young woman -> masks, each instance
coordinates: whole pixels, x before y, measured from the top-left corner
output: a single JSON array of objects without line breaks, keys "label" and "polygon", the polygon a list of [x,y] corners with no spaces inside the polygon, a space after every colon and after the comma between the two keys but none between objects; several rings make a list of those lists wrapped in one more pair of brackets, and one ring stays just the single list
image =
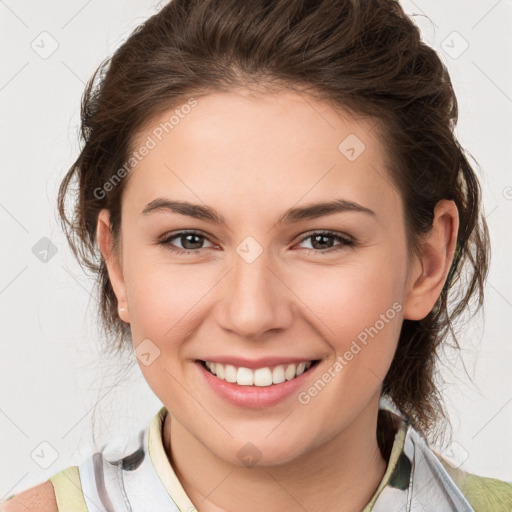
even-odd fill
[{"label": "young woman", "polygon": [[[454,134],[458,107],[448,74],[435,52],[421,41],[418,30],[395,0],[264,1],[174,0],[140,26],[88,83],[82,110],[83,150],[61,184],[58,207],[75,256],[97,274],[102,323],[117,348],[132,344],[144,377],[163,405],[150,424],[116,453],[99,452],[51,477],[49,481],[4,502],[2,511],[34,510],[83,511],[364,511],[512,511],[512,484],[470,474],[452,467],[425,442],[443,420],[442,398],[434,382],[437,352],[451,331],[454,320],[474,300],[481,305],[488,262],[488,239],[477,178]],[[64,207],[74,180],[79,188],[71,214]]]}]

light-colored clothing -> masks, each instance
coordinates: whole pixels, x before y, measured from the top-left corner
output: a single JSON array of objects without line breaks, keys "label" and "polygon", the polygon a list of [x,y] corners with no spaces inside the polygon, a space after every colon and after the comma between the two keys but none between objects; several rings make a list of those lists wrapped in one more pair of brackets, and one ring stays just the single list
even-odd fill
[{"label": "light-colored clothing", "polygon": [[[162,431],[167,409],[162,407],[147,427],[118,449],[118,453],[104,449],[85,459],[80,465],[69,467],[49,478],[54,487],[59,512],[194,512],[196,509],[183,488],[170,463],[163,446]],[[362,512],[512,512],[512,484],[495,479],[476,476],[452,467],[438,454],[429,448],[422,437],[413,429],[409,423],[381,405],[382,410],[395,416],[394,420],[399,426],[395,434],[385,475],[375,493]]]}]

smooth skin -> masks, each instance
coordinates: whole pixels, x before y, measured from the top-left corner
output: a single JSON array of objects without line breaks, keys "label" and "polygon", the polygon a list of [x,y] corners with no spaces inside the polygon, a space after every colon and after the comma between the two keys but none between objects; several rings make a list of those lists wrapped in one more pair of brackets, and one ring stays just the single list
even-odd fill
[{"label": "smooth skin", "polygon": [[[123,195],[120,252],[113,251],[108,210],[99,212],[97,237],[121,311],[121,319],[130,324],[135,347],[148,338],[161,352],[150,365],[138,364],[149,385],[169,411],[163,429],[165,451],[184,488],[200,512],[297,510],[350,512],[361,510],[370,500],[384,474],[387,462],[381,456],[376,437],[377,414],[382,383],[394,356],[403,319],[419,320],[431,311],[443,287],[454,253],[458,228],[457,208],[452,201],[442,200],[436,205],[432,231],[424,238],[420,255],[409,256],[402,199],[385,166],[389,159],[373,120],[358,118],[298,91],[282,90],[274,94],[237,89],[230,92],[214,92],[197,98],[198,104],[131,171]],[[321,360],[301,389],[306,390],[331,367],[365,328],[372,326],[397,302],[401,309],[306,406],[299,402],[296,392],[274,406],[261,409],[240,408],[225,401],[203,382],[195,360],[222,355],[246,357],[287,356]],[[286,210],[342,198],[371,210],[373,214],[351,210],[279,225],[277,221]],[[146,205],[158,198],[188,202],[212,208],[226,220],[224,226],[161,209],[143,215]],[[355,134],[366,148],[353,162],[337,148],[349,134]],[[138,134],[132,148],[140,148],[158,125],[170,118],[171,110],[151,119]],[[261,458],[256,466],[246,468],[236,454],[248,441],[257,447]],[[250,264],[236,252],[247,236],[255,240],[263,252]],[[328,230],[355,242],[350,246],[328,235],[315,244],[314,232]],[[182,230],[197,230],[197,237],[168,237]],[[199,247],[194,253],[176,254],[168,246],[184,249]]]},{"label": "smooth skin", "polygon": [[[384,166],[388,156],[371,119],[357,119],[303,94],[285,89],[275,94],[252,94],[245,90],[212,93],[198,98],[198,105],[132,170],[123,196],[121,253],[112,252],[108,211],[101,211],[96,235],[125,321],[130,323],[135,347],[148,338],[161,352],[151,365],[140,364],[141,372],[169,412],[164,425],[164,447],[186,491],[199,511],[321,510],[358,511],[369,501],[385,472],[386,462],[381,456],[375,435],[380,388],[393,358],[403,318],[422,319],[432,309],[443,287],[455,249],[458,219],[455,203],[445,200],[436,205],[434,227],[425,242],[421,258],[409,258],[402,200]],[[241,408],[226,402],[204,383],[194,360],[223,355],[257,358],[271,355],[322,359],[315,371],[316,378],[329,369],[363,329],[374,324],[396,301],[404,307],[309,405],[302,405],[294,395],[266,409]],[[341,198],[372,210],[373,215],[353,210],[282,225],[276,223],[285,210]],[[186,201],[212,208],[225,218],[225,226],[160,209],[143,215],[146,205],[158,198]],[[305,237],[314,230],[330,230],[356,241],[349,246],[330,238],[330,250]],[[195,253],[175,254],[158,242],[184,229],[198,230],[200,238],[168,240],[168,245],[180,248],[200,247]],[[352,162],[337,147],[351,133],[365,144],[365,150]],[[248,236],[256,240],[263,252],[250,264],[235,251]],[[256,467],[245,467],[236,454],[250,441],[262,455]],[[166,111],[146,124],[135,143],[137,149],[172,114]]]},{"label": "smooth skin", "polygon": [[8,501],[0,503],[0,512],[58,512],[58,508],[55,496],[53,485],[50,481],[46,481],[17,494],[13,498]]}]

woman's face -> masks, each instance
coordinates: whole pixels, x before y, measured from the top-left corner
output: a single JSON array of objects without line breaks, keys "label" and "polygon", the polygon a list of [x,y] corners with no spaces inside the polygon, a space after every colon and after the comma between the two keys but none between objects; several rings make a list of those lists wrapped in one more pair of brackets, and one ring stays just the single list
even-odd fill
[{"label": "woman's face", "polygon": [[[121,317],[130,323],[139,365],[148,383],[176,421],[217,456],[241,465],[247,457],[271,464],[293,460],[348,429],[370,410],[376,412],[381,384],[392,361],[417,265],[408,258],[402,201],[385,168],[385,151],[369,120],[357,120],[307,96],[290,91],[253,96],[241,91],[200,96],[192,108],[184,108],[168,123],[175,109],[155,118],[140,133],[134,149],[149,148],[132,171],[123,195],[121,253],[118,260],[109,263],[109,273],[120,304],[128,309]],[[221,363],[224,380],[210,373],[200,361]],[[295,378],[291,363],[314,362],[305,373]],[[170,203],[184,203],[180,214]],[[269,378],[284,382],[268,386]],[[193,229],[193,236],[179,233]],[[259,385],[247,385],[254,378]],[[324,203],[338,206],[318,207]]]}]

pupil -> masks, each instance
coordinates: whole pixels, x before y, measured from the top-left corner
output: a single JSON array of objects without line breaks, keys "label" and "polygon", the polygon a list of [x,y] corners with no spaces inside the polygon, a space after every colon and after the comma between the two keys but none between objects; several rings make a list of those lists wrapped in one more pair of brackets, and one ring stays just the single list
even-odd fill
[{"label": "pupil", "polygon": [[[189,243],[189,238],[192,237],[200,238],[199,235],[193,234],[187,234],[189,235],[184,235],[182,238],[182,243],[183,241],[184,239],[185,241],[186,242],[181,244],[183,245],[185,249],[189,249],[191,250],[196,249],[201,247],[198,247],[187,247],[187,243]],[[199,246],[201,245],[201,241],[200,240],[196,242],[195,241],[196,245],[198,244]],[[194,242],[190,242],[193,244],[191,245],[194,245]]]},{"label": "pupil", "polygon": [[[200,236],[195,234],[190,234],[182,236],[182,243],[184,239],[186,243],[183,243],[184,248],[192,250],[201,247],[193,247],[187,246],[187,244],[198,245],[200,246],[201,244]],[[331,237],[324,235],[313,235],[313,247],[317,248],[318,243],[320,244],[320,248],[326,248],[321,246],[326,246],[330,247],[329,241]],[[191,241],[195,236],[196,242]]]},{"label": "pupil", "polygon": [[[318,247],[315,247],[315,243],[320,239],[325,239],[329,240],[329,237],[325,235],[319,234],[321,235],[314,235],[313,240],[314,240],[313,245],[313,247],[318,248]],[[326,248],[324,247],[319,247],[321,248]],[[321,245],[323,244],[321,243],[320,243]]]}]

